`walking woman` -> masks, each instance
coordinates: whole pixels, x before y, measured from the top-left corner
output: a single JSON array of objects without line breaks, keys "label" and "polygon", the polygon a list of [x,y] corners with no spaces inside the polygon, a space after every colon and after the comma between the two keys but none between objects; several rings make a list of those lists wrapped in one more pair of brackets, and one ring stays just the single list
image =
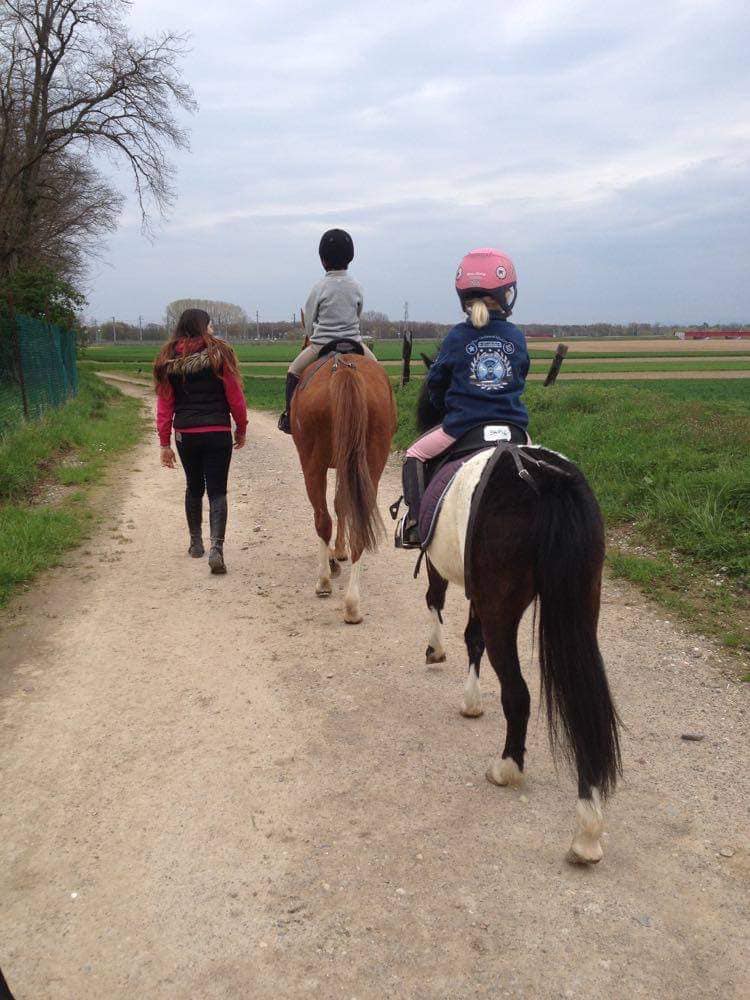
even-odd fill
[{"label": "walking woman", "polygon": [[175,454],[171,447],[171,432],[174,425],[176,447],[186,475],[185,509],[190,537],[189,555],[196,558],[203,557],[202,522],[203,493],[208,492],[211,548],[208,561],[212,574],[226,573],[223,551],[227,514],[227,481],[232,452],[231,415],[235,422],[234,448],[242,448],[246,442],[247,412],[236,356],[231,346],[214,336],[210,315],[201,309],[188,309],[183,312],[172,335],[160,352],[154,364],[154,377],[157,394],[157,428],[161,449],[161,464],[168,468],[176,468]]}]

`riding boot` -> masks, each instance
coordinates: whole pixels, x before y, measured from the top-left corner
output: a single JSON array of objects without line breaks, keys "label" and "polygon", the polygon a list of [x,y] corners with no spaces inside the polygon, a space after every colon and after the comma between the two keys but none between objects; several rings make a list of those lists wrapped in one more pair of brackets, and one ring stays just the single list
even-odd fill
[{"label": "riding boot", "polygon": [[403,494],[408,511],[400,520],[396,530],[395,545],[400,548],[419,548],[421,544],[418,527],[420,506],[425,489],[425,471],[423,462],[415,457],[407,457],[402,468]]},{"label": "riding boot", "polygon": [[188,551],[189,555],[195,558],[199,558],[203,556],[205,552],[202,537],[202,508],[203,504],[202,497],[193,495],[186,491],[185,500],[185,511],[190,537],[190,543]]},{"label": "riding boot", "polygon": [[209,499],[209,515],[211,544],[208,561],[212,574],[226,574],[226,567],[224,562],[223,549],[228,510],[226,493]]},{"label": "riding boot", "polygon": [[290,412],[292,399],[296,388],[301,378],[292,372],[288,372],[286,380],[286,403],[284,412],[281,415],[278,422],[278,428],[287,434],[291,434]]}]

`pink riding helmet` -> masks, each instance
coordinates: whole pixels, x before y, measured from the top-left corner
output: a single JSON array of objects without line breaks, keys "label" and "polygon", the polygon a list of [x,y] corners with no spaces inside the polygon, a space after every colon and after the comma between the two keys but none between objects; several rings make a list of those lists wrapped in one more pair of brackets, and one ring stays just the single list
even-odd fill
[{"label": "pink riding helmet", "polygon": [[[517,275],[513,262],[507,255],[494,248],[481,248],[472,251],[463,258],[456,273],[456,289],[463,308],[469,300],[487,295],[497,299],[503,307],[504,315],[510,315],[515,304]],[[497,294],[506,289],[512,292],[512,296],[505,305],[505,295]]]}]

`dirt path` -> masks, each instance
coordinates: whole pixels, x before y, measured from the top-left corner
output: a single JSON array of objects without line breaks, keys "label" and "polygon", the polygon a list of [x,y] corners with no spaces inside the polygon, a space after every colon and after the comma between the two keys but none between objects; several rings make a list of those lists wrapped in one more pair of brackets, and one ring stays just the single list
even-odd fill
[{"label": "dirt path", "polygon": [[[153,439],[139,448],[117,484],[120,494],[92,541],[4,615],[0,637],[3,731],[0,815],[0,963],[18,1000],[281,998],[459,1000],[466,998],[740,998],[748,991],[748,692],[726,679],[708,646],[682,634],[623,585],[608,584],[601,631],[611,680],[625,723],[625,780],[607,811],[606,860],[593,871],[565,865],[575,797],[571,776],[550,761],[543,720],[531,715],[528,786],[523,792],[499,790],[482,777],[501,735],[497,687],[485,669],[486,715],[470,722],[457,714],[464,671],[464,604],[454,592],[447,608],[448,664],[425,668],[426,614],[410,556],[385,547],[363,569],[364,624],[347,628],[340,619],[341,579],[332,600],[314,597],[316,549],[293,446],[267,416],[253,415],[249,446],[234,459],[227,577],[210,578],[205,562],[185,557],[181,474],[158,470]],[[395,466],[382,484],[383,508],[398,492]],[[686,730],[707,734],[703,743],[682,742]],[[528,665],[530,640],[527,626],[521,659]],[[537,671],[524,666],[536,695]]]}]

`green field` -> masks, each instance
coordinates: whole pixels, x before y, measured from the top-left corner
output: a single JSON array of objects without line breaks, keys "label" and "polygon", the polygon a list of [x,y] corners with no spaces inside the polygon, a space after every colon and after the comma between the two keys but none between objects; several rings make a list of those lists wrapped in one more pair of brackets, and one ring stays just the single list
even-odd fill
[{"label": "green field", "polygon": [[[746,358],[731,357],[723,359],[714,356],[689,358],[671,356],[662,358],[630,356],[623,359],[602,359],[600,355],[585,360],[577,355],[565,360],[562,371],[565,378],[578,374],[590,377],[594,375],[617,377],[629,373],[660,373],[747,372],[750,378],[750,355]],[[79,362],[80,370],[117,372],[140,378],[150,378],[150,364],[142,360],[128,360],[124,357],[102,360],[98,354],[88,351]],[[282,362],[240,360],[240,365],[243,375],[282,378],[286,375],[287,364]],[[532,357],[531,378],[540,378],[546,375],[551,358]],[[400,362],[386,362],[387,369],[394,382],[399,380],[401,369]],[[421,379],[426,370],[418,357],[412,364],[413,378]]]},{"label": "green field", "polygon": [[[58,563],[64,552],[83,538],[90,524],[92,511],[87,499],[87,487],[100,479],[111,458],[136,442],[142,431],[143,419],[139,402],[124,396],[91,375],[82,372],[78,396],[58,409],[49,412],[41,419],[21,426],[0,441],[0,606],[4,605],[14,589],[30,580],[41,570]],[[48,494],[54,499],[42,503],[43,494]]]},{"label": "green field", "polygon": [[[750,341],[733,342],[720,350],[684,347],[675,344],[670,350],[650,349],[650,345],[640,346],[632,340],[627,342],[627,350],[619,349],[617,340],[604,351],[586,350],[586,340],[568,342],[570,352],[566,365],[581,359],[605,360],[612,359],[643,360],[718,359],[723,357],[734,358],[745,355],[750,361]],[[158,345],[105,345],[86,348],[81,355],[81,359],[99,364],[122,363],[150,366],[158,350]],[[263,362],[290,363],[301,348],[301,342],[286,342],[264,343],[234,344],[240,362]],[[380,360],[398,362],[401,358],[401,342],[397,340],[383,340],[370,345]],[[414,342],[412,356],[415,369],[421,366],[420,352],[435,356],[440,342],[435,340],[418,340]],[[551,359],[556,349],[556,343],[547,341],[540,343],[529,341],[529,351],[532,359]]]}]

